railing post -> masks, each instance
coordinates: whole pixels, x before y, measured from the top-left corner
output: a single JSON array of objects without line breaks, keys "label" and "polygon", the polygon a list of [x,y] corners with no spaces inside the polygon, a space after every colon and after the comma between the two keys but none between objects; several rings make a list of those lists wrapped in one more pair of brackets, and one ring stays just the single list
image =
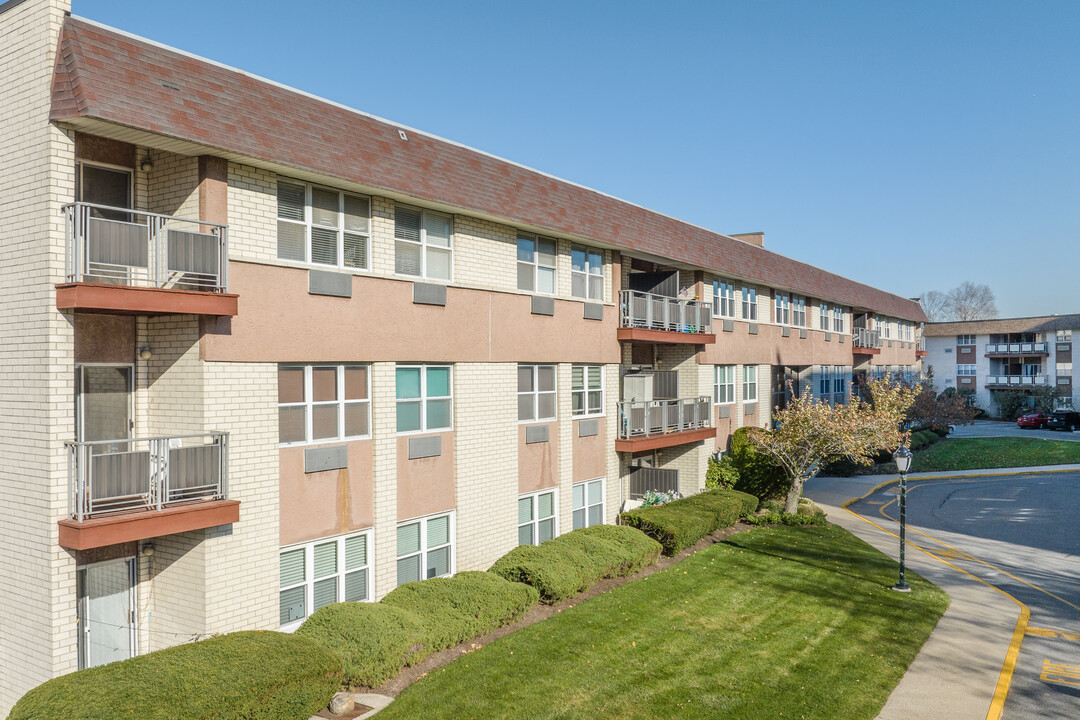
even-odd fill
[{"label": "railing post", "polygon": [[218,227],[218,232],[220,252],[219,269],[219,285],[222,292],[228,292],[228,235],[227,228],[223,227]]},{"label": "railing post", "polygon": [[223,499],[228,499],[229,490],[228,483],[228,445],[229,433],[221,433],[218,438],[220,449],[219,453],[221,465],[220,488]]}]

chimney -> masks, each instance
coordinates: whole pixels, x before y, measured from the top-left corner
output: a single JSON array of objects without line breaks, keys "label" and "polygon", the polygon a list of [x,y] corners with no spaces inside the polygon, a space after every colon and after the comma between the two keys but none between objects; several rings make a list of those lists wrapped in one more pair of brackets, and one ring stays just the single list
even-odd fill
[{"label": "chimney", "polygon": [[764,246],[764,232],[754,232],[750,233],[730,234],[729,236],[755,246],[763,248]]}]

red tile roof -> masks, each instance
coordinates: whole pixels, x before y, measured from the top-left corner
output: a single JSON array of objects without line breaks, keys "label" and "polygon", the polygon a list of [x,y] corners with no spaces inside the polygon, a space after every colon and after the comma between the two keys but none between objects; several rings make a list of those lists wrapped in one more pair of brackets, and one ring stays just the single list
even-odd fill
[{"label": "red tile roof", "polygon": [[356,182],[370,187],[502,218],[509,224],[520,223],[593,240],[832,301],[918,322],[926,318],[917,303],[803,263],[445,140],[409,130],[407,142],[400,139],[398,126],[227,68],[70,16],[62,31],[53,86],[52,119],[92,118],[196,143],[261,160]]}]

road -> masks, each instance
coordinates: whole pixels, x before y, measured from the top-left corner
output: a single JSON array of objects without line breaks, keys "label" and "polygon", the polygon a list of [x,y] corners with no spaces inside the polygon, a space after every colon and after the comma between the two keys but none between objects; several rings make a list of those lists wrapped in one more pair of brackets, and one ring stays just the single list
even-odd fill
[{"label": "road", "polygon": [[[977,478],[910,480],[907,501],[908,541],[930,551],[959,568],[1006,592],[1029,609],[1030,615],[1004,708],[1003,720],[1021,720],[1049,718],[1080,718],[1080,521],[1080,471]],[[870,519],[898,519],[897,487],[894,483],[851,505],[849,509]]]},{"label": "road", "polygon": [[1008,422],[992,420],[976,420],[972,424],[956,426],[950,434],[949,438],[964,438],[1013,437],[1030,437],[1054,440],[1075,441],[1080,442],[1080,431],[1068,432],[1061,430],[1055,430],[1024,428],[1019,428],[1015,422]]}]

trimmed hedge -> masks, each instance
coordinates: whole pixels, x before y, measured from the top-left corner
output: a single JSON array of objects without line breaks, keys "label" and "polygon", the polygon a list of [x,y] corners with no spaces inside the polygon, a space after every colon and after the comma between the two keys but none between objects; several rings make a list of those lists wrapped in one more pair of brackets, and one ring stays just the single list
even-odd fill
[{"label": "trimmed hedge", "polygon": [[337,603],[322,608],[312,614],[296,632],[332,650],[342,658],[344,665],[344,685],[374,688],[393,678],[406,666],[414,665],[433,653],[489,632],[513,621],[537,602],[539,594],[532,588],[485,572],[462,572],[450,578],[433,578],[400,586],[378,603]]},{"label": "trimmed hedge", "polygon": [[674,555],[715,531],[735,524],[740,517],[744,517],[754,512],[758,504],[757,498],[752,495],[738,491],[721,489],[709,491],[659,506],[637,509],[622,513],[621,518],[625,524],[639,529],[661,543],[665,555]]},{"label": "trimmed hedge", "polygon": [[28,692],[14,707],[7,720],[113,720],[117,718],[138,718],[142,720],[292,720],[313,715],[327,706],[342,682],[342,661],[335,653],[306,638],[275,632],[244,631],[174,647],[57,677]]},{"label": "trimmed hedge", "polygon": [[508,580],[527,584],[539,591],[540,601],[551,605],[587,589],[601,579],[629,575],[657,561],[661,550],[660,545],[636,529],[624,526],[599,525],[570,532],[536,546],[519,546],[496,561],[489,571]]}]

